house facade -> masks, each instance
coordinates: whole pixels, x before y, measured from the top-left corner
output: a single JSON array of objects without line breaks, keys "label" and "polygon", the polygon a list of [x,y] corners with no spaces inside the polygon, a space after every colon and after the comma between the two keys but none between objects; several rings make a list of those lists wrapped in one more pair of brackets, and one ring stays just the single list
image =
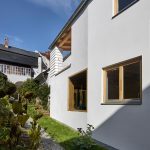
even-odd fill
[{"label": "house facade", "polygon": [[[80,128],[86,129],[86,125],[90,124],[94,126],[93,137],[96,140],[121,150],[146,150],[150,149],[150,118],[148,114],[150,113],[150,71],[149,67],[150,45],[150,1],[146,0],[114,0],[108,1],[92,0],[83,0],[73,15],[59,34],[49,48],[51,52],[50,59],[50,65],[49,82],[51,87],[50,102],[50,113],[51,117],[68,125],[75,129]],[[63,58],[64,51],[70,51],[71,55],[66,59]]]},{"label": "house facade", "polygon": [[[37,52],[32,52],[21,49],[14,47],[8,45],[8,42],[6,38],[5,41],[4,45],[2,44],[0,44],[0,72],[1,72],[6,75],[7,75],[9,81],[13,82],[14,83],[27,80],[28,79],[34,78],[37,76],[49,67],[45,62],[44,64],[44,58],[46,59],[43,55]],[[48,62],[48,59],[47,60]]]}]

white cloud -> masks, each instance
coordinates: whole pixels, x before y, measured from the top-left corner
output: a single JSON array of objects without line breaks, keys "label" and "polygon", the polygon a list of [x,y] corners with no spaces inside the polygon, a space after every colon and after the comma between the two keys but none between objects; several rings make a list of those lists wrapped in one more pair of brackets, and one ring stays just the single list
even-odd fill
[{"label": "white cloud", "polygon": [[81,0],[27,0],[30,2],[37,4],[41,6],[46,7],[50,9],[55,13],[59,15],[63,15],[65,12],[65,15],[70,15],[70,13],[72,13],[74,9],[75,8],[76,8],[80,1]]}]

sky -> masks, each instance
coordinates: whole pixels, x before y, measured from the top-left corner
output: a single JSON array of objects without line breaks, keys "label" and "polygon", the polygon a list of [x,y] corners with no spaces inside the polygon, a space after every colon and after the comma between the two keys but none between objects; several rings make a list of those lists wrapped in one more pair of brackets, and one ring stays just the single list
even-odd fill
[{"label": "sky", "polygon": [[4,42],[5,37],[8,37],[9,41],[9,45],[31,51],[36,51],[34,50],[43,51],[47,51],[49,46],[63,27],[72,14],[80,3],[80,0],[0,0],[0,43],[3,44]]}]

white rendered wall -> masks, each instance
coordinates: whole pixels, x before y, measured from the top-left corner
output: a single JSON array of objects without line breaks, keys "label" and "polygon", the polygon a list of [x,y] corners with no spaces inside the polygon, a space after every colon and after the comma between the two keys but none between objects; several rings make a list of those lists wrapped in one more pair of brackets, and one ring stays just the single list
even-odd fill
[{"label": "white rendered wall", "polygon": [[40,55],[38,58],[38,73],[39,75],[42,71],[42,57]]},{"label": "white rendered wall", "polygon": [[69,69],[57,76],[52,78],[50,82],[51,89],[50,102],[50,116],[55,119],[66,124],[75,129],[80,128],[85,128],[87,121],[87,116],[86,112],[80,112],[68,111],[68,76],[72,74],[70,69],[69,71]]},{"label": "white rendered wall", "polygon": [[[112,20],[112,1],[98,0],[93,0],[88,9],[88,66],[88,114],[87,119],[88,123],[94,125],[96,129],[94,132],[93,137],[98,140],[114,147],[121,150],[146,150],[150,149],[150,116],[149,118],[150,110],[150,45],[150,0],[141,0]],[[142,71],[143,75],[142,79],[143,95],[142,105],[101,105],[102,99],[102,93],[103,89],[102,82],[102,68],[109,65],[113,64],[132,58],[136,57],[142,55],[143,58]]]},{"label": "white rendered wall", "polygon": [[21,81],[26,81],[27,79],[31,79],[31,76],[26,76],[16,75],[10,74],[6,74],[9,81],[13,83],[15,83]]},{"label": "white rendered wall", "polygon": [[[149,117],[150,111],[150,71],[149,67],[150,47],[149,43],[150,27],[150,7],[150,1],[146,0],[141,0],[137,3],[112,20],[112,1],[107,1],[93,0],[88,9],[88,21],[87,18],[87,11],[76,21],[72,28],[72,37],[73,41],[71,58],[70,60],[72,65],[71,68],[57,76],[52,78],[50,82],[51,86],[51,116],[56,119],[69,125],[74,128],[86,126],[86,113],[74,112],[68,112],[67,109],[68,104],[67,100],[68,94],[68,77],[87,67],[87,57],[88,59],[88,102],[87,123],[94,125],[96,129],[94,132],[93,137],[98,140],[121,150],[146,150],[150,149],[150,121]],[[102,84],[102,68],[109,65],[142,55],[143,59],[143,77],[142,81],[143,89],[143,105],[101,105],[102,99],[102,93],[103,89]]]},{"label": "white rendered wall", "polygon": [[67,70],[56,76],[53,76],[50,80],[51,91],[50,98],[50,113],[51,117],[68,125],[75,129],[80,128],[86,128],[87,120],[87,114],[86,112],[82,112],[68,111],[68,78],[74,74],[75,74],[86,68],[87,68],[87,20],[87,10],[76,22],[72,27],[72,47],[71,56],[64,62],[64,66],[68,65],[66,64],[71,64],[71,68]]},{"label": "white rendered wall", "polygon": [[74,24],[72,27],[72,49],[71,53],[72,59],[71,63],[75,73],[80,71],[84,68],[87,68],[87,60],[88,50],[87,52],[88,44],[88,11],[86,10]]},{"label": "white rendered wall", "polygon": [[[12,74],[6,74],[5,72],[5,75],[7,75],[8,80],[13,83],[15,83],[21,81],[23,82],[27,80],[27,79],[31,79],[31,76],[27,75],[26,76],[22,75]],[[34,74],[34,79],[38,74],[38,68],[31,68],[31,73],[33,70]]]}]

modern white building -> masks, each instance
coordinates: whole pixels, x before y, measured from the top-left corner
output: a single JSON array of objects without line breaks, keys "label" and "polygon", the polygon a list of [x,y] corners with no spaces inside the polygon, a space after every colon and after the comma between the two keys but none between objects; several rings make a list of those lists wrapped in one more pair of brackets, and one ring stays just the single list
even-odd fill
[{"label": "modern white building", "polygon": [[[74,129],[81,128],[85,129],[87,124],[92,124],[95,128],[93,134],[93,138],[101,142],[120,150],[150,150],[150,116],[150,71],[149,67],[150,63],[150,0],[82,0],[80,5],[56,38],[49,48],[51,52],[50,59],[50,67],[49,82],[51,86],[50,103],[50,113],[51,117],[64,123],[74,128]],[[63,56],[64,51],[70,51],[71,55],[64,59]]]},{"label": "modern white building", "polygon": [[1,72],[6,75],[7,75],[8,80],[14,83],[37,77],[38,75],[44,71],[49,67],[49,63],[46,63],[46,60],[49,61],[46,57],[41,54],[37,52],[32,52],[21,49],[14,47],[8,45],[8,39],[5,39],[4,45],[2,44],[0,44],[0,72]]}]

